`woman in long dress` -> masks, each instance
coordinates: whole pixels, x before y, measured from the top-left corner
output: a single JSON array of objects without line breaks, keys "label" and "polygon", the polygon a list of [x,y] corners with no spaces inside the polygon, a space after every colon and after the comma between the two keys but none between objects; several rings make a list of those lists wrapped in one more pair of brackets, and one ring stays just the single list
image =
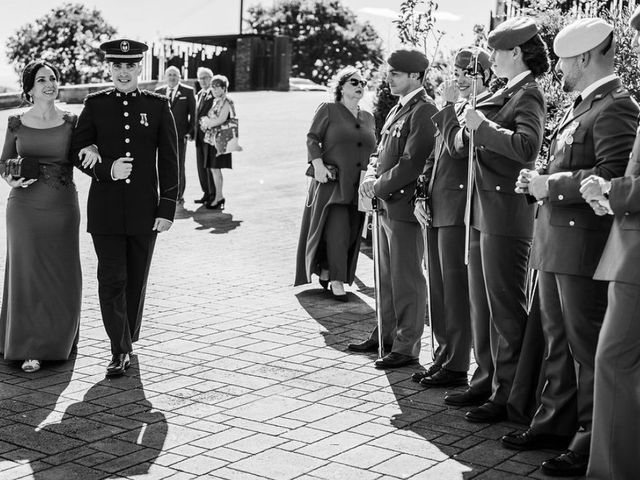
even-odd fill
[{"label": "woman in long dress", "polygon": [[[34,61],[27,65],[22,73],[23,95],[33,105],[23,114],[9,117],[4,146],[0,158],[0,170],[4,179],[11,187],[6,210],[7,252],[2,304],[0,316],[0,352],[6,360],[23,361],[22,369],[27,372],[38,371],[42,360],[67,360],[78,339],[82,285],[79,252],[79,223],[80,217],[77,192],[73,180],[73,167],[68,158],[71,136],[76,120],[75,116],[56,107],[59,73],[54,66],[44,61]],[[38,160],[38,178],[28,179],[4,173],[7,161],[21,156],[24,162]],[[91,165],[98,160],[97,153],[85,150],[84,163]]]},{"label": "woman in long dress", "polygon": [[347,67],[336,74],[334,90],[334,102],[322,103],[316,111],[307,138],[308,161],[312,166],[314,180],[310,183],[303,215],[298,246],[295,285],[310,283],[312,274],[318,274],[321,286],[326,289],[330,286],[332,298],[339,301],[349,301],[343,283],[351,284],[354,279],[362,229],[364,222],[364,213],[358,211],[358,190],[361,171],[366,170],[369,159],[376,146],[374,117],[371,113],[361,110],[358,105],[364,94],[366,84],[357,68]]}]

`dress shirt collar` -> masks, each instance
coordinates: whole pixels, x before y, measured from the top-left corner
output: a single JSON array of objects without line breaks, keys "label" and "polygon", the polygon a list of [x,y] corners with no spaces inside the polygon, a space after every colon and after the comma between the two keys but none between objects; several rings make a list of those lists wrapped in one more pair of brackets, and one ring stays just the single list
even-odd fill
[{"label": "dress shirt collar", "polygon": [[518,83],[522,80],[527,76],[531,74],[531,70],[527,70],[525,71],[520,73],[513,78],[507,83],[505,88],[508,89],[512,87]]},{"label": "dress shirt collar", "polygon": [[422,85],[414,90],[408,93],[404,96],[399,99],[400,108],[404,107],[408,102],[408,101],[416,95],[423,90],[423,89]]},{"label": "dress shirt collar", "polygon": [[598,88],[603,85],[609,82],[618,78],[615,74],[611,74],[598,80],[594,82],[583,90],[580,95],[581,98],[584,99],[588,97],[591,94]]}]

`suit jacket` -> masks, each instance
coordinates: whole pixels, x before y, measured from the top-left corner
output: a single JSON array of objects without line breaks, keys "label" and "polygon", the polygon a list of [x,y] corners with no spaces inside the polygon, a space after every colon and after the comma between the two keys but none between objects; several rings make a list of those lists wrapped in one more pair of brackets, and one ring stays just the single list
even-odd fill
[{"label": "suit jacket", "polygon": [[[178,138],[183,139],[187,134],[193,138],[195,132],[196,104],[194,89],[190,86],[179,83],[173,99],[170,104],[176,127]],[[156,88],[155,92],[166,97],[167,96],[168,86]]]},{"label": "suit jacket", "polygon": [[199,145],[204,142],[204,132],[200,128],[200,120],[202,117],[206,117],[214,102],[214,98],[210,89],[202,98],[200,91],[198,95],[199,100],[196,105],[195,133],[196,131],[195,138],[196,144]]},{"label": "suit jacket", "polygon": [[[111,88],[87,96],[73,135],[70,156],[73,163],[92,178],[88,199],[88,231],[93,234],[132,235],[151,234],[156,216],[173,221],[178,193],[178,163],[176,130],[167,98],[144,90],[138,90],[125,94]],[[79,150],[91,144],[97,145],[103,161],[90,169],[82,168],[78,157]],[[119,157],[133,157],[133,171],[127,180],[112,180],[111,169],[113,164]]]},{"label": "suit jacket", "polygon": [[435,105],[423,89],[409,99],[403,107],[391,112],[383,128],[377,150],[371,157],[365,178],[376,178],[373,191],[380,202],[380,207],[387,212],[387,216],[391,219],[418,223],[413,213],[414,208],[412,198],[416,188],[416,180],[421,173],[434,145],[435,128],[430,118],[438,111]]},{"label": "suit jacket", "polygon": [[623,177],[611,179],[611,189],[609,193],[610,204],[615,216],[608,240],[594,276],[597,280],[614,281],[640,285],[640,221],[640,128],[638,130],[628,166]]},{"label": "suit jacket", "polygon": [[547,165],[541,173],[553,175],[549,178],[549,197],[537,207],[530,267],[543,271],[593,277],[611,228],[612,220],[610,216],[597,216],[582,197],[579,190],[582,180],[593,174],[608,179],[623,176],[634,141],[639,109],[627,90],[622,87],[618,78],[599,87],[573,109],[569,110],[553,134]]},{"label": "suit jacket", "polygon": [[[425,172],[429,182],[428,201],[432,218],[432,227],[463,226],[467,192],[468,153],[457,150],[454,125],[459,127],[463,119],[462,115],[469,102],[463,101],[455,105],[447,106],[432,117],[432,121],[438,130],[436,134],[436,145],[432,154],[427,161]],[[478,96],[478,102],[490,96],[488,91]],[[445,123],[445,119],[454,124],[450,125]],[[446,114],[443,110],[449,110]]]}]

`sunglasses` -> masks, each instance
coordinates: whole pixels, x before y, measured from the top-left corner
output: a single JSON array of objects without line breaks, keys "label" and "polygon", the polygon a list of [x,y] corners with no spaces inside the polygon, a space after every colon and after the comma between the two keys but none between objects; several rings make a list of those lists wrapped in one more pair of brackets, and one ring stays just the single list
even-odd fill
[{"label": "sunglasses", "polygon": [[353,86],[355,87],[359,86],[364,87],[367,85],[367,81],[354,79],[349,79],[348,82],[349,83]]}]

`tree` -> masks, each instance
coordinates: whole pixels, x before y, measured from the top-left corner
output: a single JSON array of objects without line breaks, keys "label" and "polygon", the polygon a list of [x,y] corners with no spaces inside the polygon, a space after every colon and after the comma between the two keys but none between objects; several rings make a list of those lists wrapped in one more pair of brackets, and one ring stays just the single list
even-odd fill
[{"label": "tree", "polygon": [[249,8],[247,21],[253,33],[269,35],[288,35],[292,42],[292,58],[291,75],[309,78],[324,85],[342,66],[353,65],[368,70],[381,61],[382,54],[381,39],[370,23],[358,23],[354,13],[339,0],[281,0],[272,7],[254,6]]},{"label": "tree", "polygon": [[104,67],[102,52],[98,49],[100,44],[116,33],[116,29],[107,23],[98,10],[89,8],[79,3],[66,3],[54,9],[44,16],[19,28],[13,36],[6,42],[7,55],[15,70],[19,74],[28,62],[35,59],[43,59],[49,61],[59,69],[61,74],[61,83],[66,84],[85,83],[107,79],[108,75]]}]

